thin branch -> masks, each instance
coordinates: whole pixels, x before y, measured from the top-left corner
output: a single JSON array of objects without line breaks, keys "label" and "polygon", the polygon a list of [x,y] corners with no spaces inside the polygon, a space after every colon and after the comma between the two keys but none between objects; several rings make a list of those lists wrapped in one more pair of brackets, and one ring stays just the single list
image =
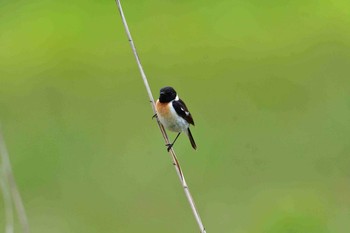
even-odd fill
[{"label": "thin branch", "polygon": [[14,231],[14,223],[13,208],[11,194],[8,185],[7,178],[6,180],[5,168],[4,163],[1,163],[0,178],[0,185],[3,195],[4,204],[5,210],[5,232],[8,233],[13,233]]},{"label": "thin branch", "polygon": [[8,184],[12,199],[16,209],[20,224],[21,224],[23,233],[29,233],[29,226],[27,217],[23,203],[14,178],[8,152],[6,146],[0,127],[0,151],[2,162],[3,172],[5,179],[5,185]]},{"label": "thin branch", "polygon": [[[136,48],[134,43],[124,15],[120,0],[116,0],[116,2],[127,36],[129,42],[136,60],[141,76],[148,94],[152,109],[154,114],[156,114],[155,104],[151,90],[149,84],[137,53]],[[174,150],[172,147],[169,152],[173,161],[173,164],[176,170],[176,172],[179,178],[186,196],[198,225],[201,233],[207,233],[202,222],[198,211],[195,205],[194,201],[190,192],[184,176]],[[164,128],[157,118],[157,123],[164,139],[166,144],[169,144],[169,140],[166,132]]]}]

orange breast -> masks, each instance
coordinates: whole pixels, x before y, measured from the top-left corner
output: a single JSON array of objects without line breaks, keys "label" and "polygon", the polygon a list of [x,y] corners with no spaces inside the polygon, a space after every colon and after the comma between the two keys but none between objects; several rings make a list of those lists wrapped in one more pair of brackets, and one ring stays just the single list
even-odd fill
[{"label": "orange breast", "polygon": [[163,117],[169,117],[170,112],[169,109],[169,103],[162,103],[158,101],[160,100],[157,100],[156,104],[156,108],[157,114],[158,114]]}]

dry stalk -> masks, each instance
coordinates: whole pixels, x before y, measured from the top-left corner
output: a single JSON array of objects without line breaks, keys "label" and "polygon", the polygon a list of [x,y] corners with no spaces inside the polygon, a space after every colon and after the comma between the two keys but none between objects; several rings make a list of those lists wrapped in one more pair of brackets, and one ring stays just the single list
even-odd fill
[{"label": "dry stalk", "polygon": [[[129,42],[136,60],[141,76],[148,94],[152,109],[154,114],[156,114],[155,104],[151,90],[149,84],[137,53],[136,48],[134,43],[126,21],[120,1],[121,0],[116,0],[116,2],[127,36]],[[198,225],[201,233],[207,233],[202,222],[198,211],[196,207],[188,186],[185,180],[185,178],[178,161],[173,147],[169,152],[173,161],[174,166],[184,191]],[[164,139],[166,144],[169,144],[169,140],[166,132],[164,128],[157,118],[157,123]]]},{"label": "dry stalk", "polygon": [[7,179],[6,178],[5,169],[4,163],[1,164],[0,177],[0,187],[2,191],[3,195],[4,204],[5,214],[5,233],[13,233],[14,231],[14,223],[13,208],[11,194],[8,185]]},{"label": "dry stalk", "polygon": [[6,228],[6,233],[13,233],[13,218],[12,201],[16,209],[20,224],[21,224],[23,233],[29,233],[29,226],[27,217],[23,203],[18,189],[16,184],[11,165],[7,148],[0,128],[0,151],[2,167],[2,171],[3,179],[1,185],[3,190],[6,209],[6,221],[7,219]]}]

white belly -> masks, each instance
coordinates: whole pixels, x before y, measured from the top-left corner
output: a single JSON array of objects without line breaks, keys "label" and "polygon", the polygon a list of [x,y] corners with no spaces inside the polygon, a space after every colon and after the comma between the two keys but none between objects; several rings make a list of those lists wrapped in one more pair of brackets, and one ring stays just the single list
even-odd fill
[{"label": "white belly", "polygon": [[184,119],[177,114],[174,108],[170,104],[168,114],[163,114],[161,111],[157,112],[158,118],[159,120],[165,128],[171,131],[177,132],[181,132],[183,131],[187,132],[187,130],[189,127],[189,123]]}]

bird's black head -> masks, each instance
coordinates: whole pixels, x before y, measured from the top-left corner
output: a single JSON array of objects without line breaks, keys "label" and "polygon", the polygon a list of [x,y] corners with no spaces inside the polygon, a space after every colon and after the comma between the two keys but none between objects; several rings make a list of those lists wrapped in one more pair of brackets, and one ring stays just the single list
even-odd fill
[{"label": "bird's black head", "polygon": [[175,90],[171,87],[164,87],[160,89],[160,94],[159,101],[163,103],[167,103],[170,102],[176,98],[177,94]]}]

